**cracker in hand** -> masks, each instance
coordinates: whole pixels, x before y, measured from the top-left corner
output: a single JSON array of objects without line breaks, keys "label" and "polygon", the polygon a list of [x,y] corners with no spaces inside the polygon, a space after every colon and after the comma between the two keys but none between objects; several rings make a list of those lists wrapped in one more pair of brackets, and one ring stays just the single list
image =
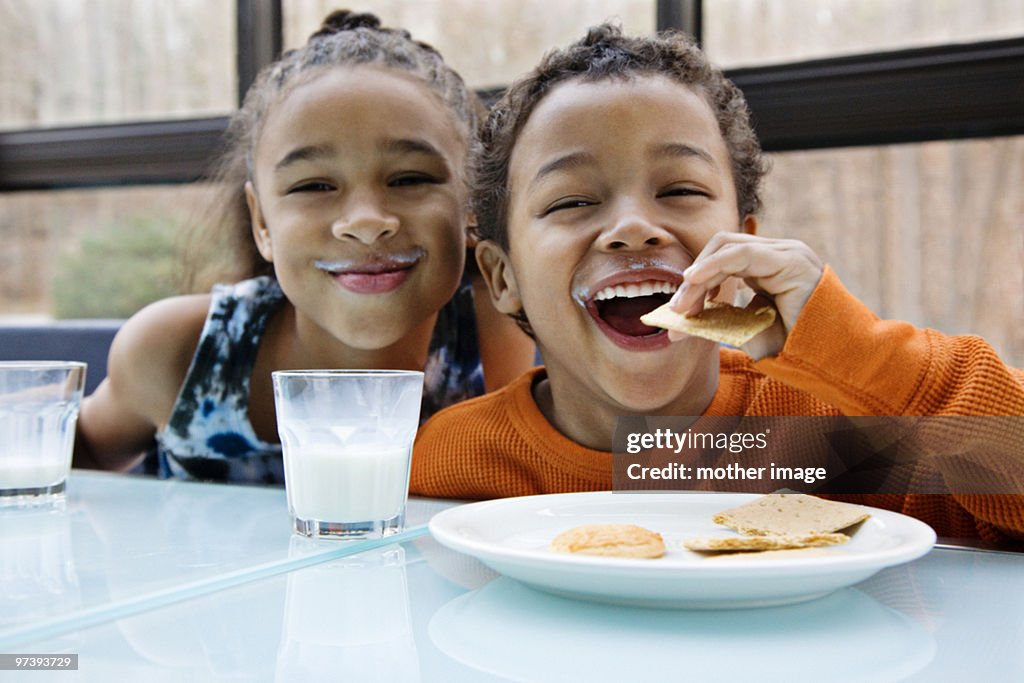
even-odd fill
[{"label": "cracker in hand", "polygon": [[737,347],[741,347],[773,324],[776,316],[776,310],[770,306],[739,308],[723,303],[711,301],[705,303],[703,311],[697,315],[690,317],[672,310],[667,303],[640,317],[644,324],[684,333]]}]

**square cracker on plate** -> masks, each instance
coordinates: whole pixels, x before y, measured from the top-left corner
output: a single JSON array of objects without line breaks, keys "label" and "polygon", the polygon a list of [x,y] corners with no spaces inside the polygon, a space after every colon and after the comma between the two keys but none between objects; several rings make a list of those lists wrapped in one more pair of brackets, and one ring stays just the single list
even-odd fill
[{"label": "square cracker on plate", "polygon": [[807,548],[841,544],[849,541],[849,537],[840,533],[828,533],[826,534],[811,534],[787,536],[775,535],[719,537],[699,537],[684,539],[683,544],[686,549],[703,552],[724,552],[777,550]]},{"label": "square cracker on plate", "polygon": [[779,535],[785,536],[832,533],[864,521],[871,515],[861,506],[827,500],[803,494],[770,494],[741,505],[720,512],[711,517],[713,521],[750,536]]}]

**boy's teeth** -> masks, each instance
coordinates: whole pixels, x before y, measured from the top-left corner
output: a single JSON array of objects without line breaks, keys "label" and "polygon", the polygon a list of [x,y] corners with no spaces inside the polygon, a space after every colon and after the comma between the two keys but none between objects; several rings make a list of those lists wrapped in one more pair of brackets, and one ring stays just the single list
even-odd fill
[{"label": "boy's teeth", "polygon": [[604,300],[618,297],[623,298],[633,298],[661,293],[672,294],[676,288],[673,284],[663,281],[647,281],[640,283],[633,283],[625,285],[610,286],[602,289],[594,296],[595,300]]}]

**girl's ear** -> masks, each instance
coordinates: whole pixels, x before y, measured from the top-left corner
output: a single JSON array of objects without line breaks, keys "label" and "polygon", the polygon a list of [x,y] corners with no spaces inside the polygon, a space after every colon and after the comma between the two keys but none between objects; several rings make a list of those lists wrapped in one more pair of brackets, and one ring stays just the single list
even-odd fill
[{"label": "girl's ear", "polygon": [[258,250],[266,261],[273,262],[272,242],[269,232],[264,221],[256,192],[252,182],[247,180],[244,187],[246,200],[250,214],[250,221],[253,237]]},{"label": "girl's ear", "polygon": [[522,310],[522,304],[515,276],[507,253],[497,244],[489,240],[482,240],[477,243],[475,250],[475,256],[480,271],[489,289],[494,307],[502,313],[510,315],[519,314]]},{"label": "girl's ear", "polygon": [[742,221],[741,226],[743,233],[751,235],[756,235],[757,227],[757,220],[756,216],[752,214],[748,214]]}]

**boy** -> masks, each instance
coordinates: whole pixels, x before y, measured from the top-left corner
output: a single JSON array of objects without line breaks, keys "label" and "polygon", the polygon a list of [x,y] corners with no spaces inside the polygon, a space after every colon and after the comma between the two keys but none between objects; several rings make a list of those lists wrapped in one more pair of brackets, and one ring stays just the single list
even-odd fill
[{"label": "boy", "polygon": [[[568,49],[554,52],[506,94],[491,113],[478,151],[474,204],[483,235],[476,256],[498,309],[514,317],[534,336],[545,363],[503,390],[443,412],[421,430],[414,457],[411,489],[419,494],[472,498],[611,489],[612,433],[616,416],[1017,415],[1024,414],[1024,373],[1006,367],[988,345],[978,338],[950,338],[900,322],[881,321],[844,289],[833,272],[802,242],[756,237],[758,189],[765,167],[742,95],[685,37],[629,38],[605,24]],[[1024,538],[1024,496],[950,496],[894,494],[847,498],[921,517],[944,536],[978,535],[995,542]],[[647,327],[638,318],[670,298],[675,310],[695,315],[708,297],[731,301],[745,284],[773,302],[777,322],[737,351],[709,341]]]}]

